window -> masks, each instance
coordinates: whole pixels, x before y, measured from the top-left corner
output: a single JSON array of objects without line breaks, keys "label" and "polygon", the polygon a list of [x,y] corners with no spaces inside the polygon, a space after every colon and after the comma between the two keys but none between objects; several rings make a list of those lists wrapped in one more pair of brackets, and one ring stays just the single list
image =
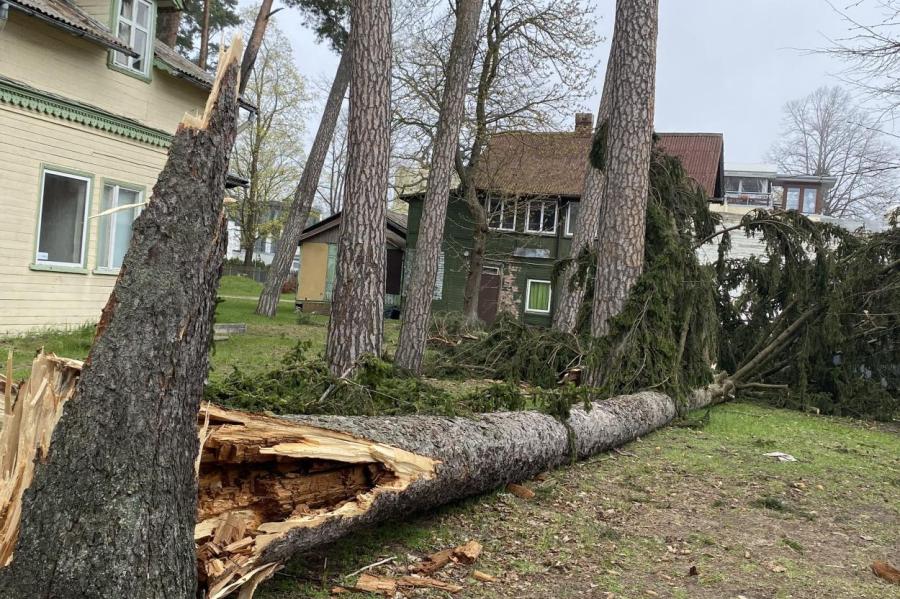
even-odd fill
[{"label": "window", "polygon": [[768,193],[768,179],[757,177],[732,177],[725,177],[725,184],[726,192],[731,193]]},{"label": "window", "polygon": [[529,313],[534,313],[547,314],[550,312],[551,298],[551,285],[550,281],[542,280],[533,280],[529,279],[527,282],[526,295],[526,306],[525,311]]},{"label": "window", "polygon": [[526,222],[526,232],[546,234],[552,234],[556,232],[557,214],[557,201],[549,200],[528,201],[528,206]]},{"label": "window", "polygon": [[488,198],[488,225],[492,229],[507,231],[515,231],[516,227],[516,200],[495,198]]},{"label": "window", "polygon": [[785,194],[785,210],[799,210],[800,192],[800,188],[787,188]]},{"label": "window", "polygon": [[727,192],[740,193],[740,178],[736,177],[725,177],[725,187]]},{"label": "window", "polygon": [[88,203],[91,180],[85,177],[47,170],[43,174],[41,201],[38,228],[38,245],[35,258],[36,263],[42,264],[83,267]]},{"label": "window", "polygon": [[808,187],[803,189],[803,213],[808,214],[814,214],[816,211],[817,190],[814,188]]},{"label": "window", "polygon": [[131,189],[115,184],[104,184],[101,213],[118,207],[115,212],[101,216],[99,220],[98,235],[97,268],[103,270],[115,270],[120,268],[132,236],[132,223],[139,213],[140,207],[135,205],[142,203],[142,191]]},{"label": "window", "polygon": [[574,202],[570,201],[567,206],[567,210],[565,230],[565,236],[573,236],[575,229],[575,221],[578,217],[580,206],[580,202]]},{"label": "window", "polygon": [[117,29],[117,38],[138,53],[138,57],[130,57],[121,52],[114,52],[114,64],[132,70],[144,75],[149,75],[150,67],[152,60],[152,20],[155,10],[153,4],[146,0],[120,0]]}]

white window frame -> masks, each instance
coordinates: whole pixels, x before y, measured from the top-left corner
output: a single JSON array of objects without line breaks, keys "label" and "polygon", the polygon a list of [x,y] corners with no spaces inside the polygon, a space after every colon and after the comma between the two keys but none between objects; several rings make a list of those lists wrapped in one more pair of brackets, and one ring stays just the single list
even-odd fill
[{"label": "white window frame", "polygon": [[[74,174],[52,169],[44,168],[41,175],[41,190],[34,253],[34,261],[36,265],[83,268],[85,263],[88,230],[90,225],[88,219],[91,202],[92,186],[92,177]],[[86,182],[84,209],[82,225],[82,235],[81,250],[79,262],[61,262],[39,259],[40,240],[42,228],[43,210],[47,175],[51,175],[79,180]]]},{"label": "white window frame", "polygon": [[[512,232],[516,231],[517,221],[517,200],[510,198],[497,198],[487,197],[487,213],[489,230],[494,230]],[[494,227],[490,225],[492,213],[496,201],[500,203],[499,219],[499,227]],[[509,204],[512,204],[513,218],[513,224],[511,229],[503,226],[505,215]]]},{"label": "white window frame", "polygon": [[566,222],[564,232],[565,237],[574,237],[574,230],[572,227],[572,221],[571,208],[574,202],[570,201],[567,205]]},{"label": "white window frame", "polygon": [[[123,216],[123,211],[117,211],[99,218],[97,235],[98,245],[98,251],[95,258],[98,262],[95,267],[98,271],[115,273],[119,271],[121,267],[115,267],[99,264],[100,254],[99,241],[101,237],[101,233],[100,228],[107,224],[106,254],[108,262],[113,253],[114,245],[114,235],[112,235],[113,227],[108,224]],[[109,208],[121,208],[118,204],[120,189],[137,193],[137,204],[144,203],[144,189],[123,184],[106,181],[103,185],[103,192],[105,195],[105,188],[109,187],[113,188],[112,206]],[[133,223],[141,211],[141,207],[137,206],[134,213]],[[107,216],[110,220],[104,220]],[[101,207],[102,205],[102,195],[101,197]]]},{"label": "white window frame", "polygon": [[[555,235],[558,225],[558,215],[559,217],[558,202],[555,200],[528,200],[525,216],[525,232],[528,233],[543,235]],[[541,228],[535,230],[530,228],[530,224],[531,205],[536,202],[541,203],[541,215],[539,221],[539,227],[543,227],[545,206],[552,203],[554,212],[554,220],[553,229],[549,231],[545,231]]]},{"label": "white window frame", "polygon": [[[118,68],[149,77],[154,57],[153,49],[155,34],[156,4],[151,0],[133,0],[133,9],[131,17],[122,16],[122,0],[117,0],[115,4],[116,8],[113,35],[118,38],[119,23],[124,22],[130,26],[131,35],[126,45],[130,48],[141,53],[143,61],[143,69],[137,69],[132,66],[134,58],[123,53],[113,50],[112,63]],[[139,4],[146,4],[148,12],[148,23],[146,28],[138,24],[134,18]],[[140,49],[134,47],[135,30],[140,30],[146,34],[146,48]],[[120,57],[125,60],[125,64],[120,63]]]},{"label": "white window frame", "polygon": [[[552,283],[548,280],[528,279],[526,285],[526,289],[525,312],[535,314],[549,314],[552,306]],[[533,283],[547,284],[549,288],[548,301],[548,305],[546,310],[529,309],[530,303],[531,289]]]}]

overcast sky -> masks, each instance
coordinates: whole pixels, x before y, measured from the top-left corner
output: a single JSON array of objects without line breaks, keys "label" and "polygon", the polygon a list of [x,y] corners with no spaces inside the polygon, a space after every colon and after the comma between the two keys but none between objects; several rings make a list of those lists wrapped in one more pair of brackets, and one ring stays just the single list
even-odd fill
[{"label": "overcast sky", "polygon": [[[827,56],[805,51],[828,46],[828,39],[848,36],[849,26],[825,0],[660,0],[660,22],[657,81],[656,130],[664,132],[722,132],[725,140],[725,161],[730,162],[761,162],[778,132],[782,106],[787,101],[804,96],[819,86],[838,83],[836,77],[844,67]],[[337,57],[307,29],[296,11],[285,9],[276,16],[277,24],[291,39],[297,64],[302,74],[312,80],[330,80],[337,66]],[[589,107],[572,106],[572,113],[582,109],[596,110],[612,32],[614,0],[598,0],[599,29],[607,41],[596,52],[601,61],[594,84],[598,93]],[[869,5],[847,9],[855,18],[866,23],[878,23],[881,14]],[[841,9],[859,0],[834,0],[834,4]],[[314,133],[318,122],[317,112],[307,128]]]}]

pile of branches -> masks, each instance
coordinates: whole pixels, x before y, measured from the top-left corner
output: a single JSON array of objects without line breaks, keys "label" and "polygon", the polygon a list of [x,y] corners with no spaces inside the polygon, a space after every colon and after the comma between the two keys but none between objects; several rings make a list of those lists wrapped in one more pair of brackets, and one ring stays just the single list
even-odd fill
[{"label": "pile of branches", "polygon": [[730,231],[723,232],[717,266],[718,294],[717,309],[722,328],[718,365],[730,372],[738,390],[782,406],[809,408],[832,414],[883,419],[900,417],[900,245],[899,210],[890,217],[888,229],[877,233],[851,232],[831,224],[814,222],[796,212],[755,211],[747,214],[738,227],[745,235],[758,237],[765,246],[765,255],[739,259],[729,259]]}]

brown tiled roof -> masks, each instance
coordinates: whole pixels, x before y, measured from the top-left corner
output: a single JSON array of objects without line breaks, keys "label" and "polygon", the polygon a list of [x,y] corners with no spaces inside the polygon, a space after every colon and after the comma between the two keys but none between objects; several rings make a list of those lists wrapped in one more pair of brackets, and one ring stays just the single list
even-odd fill
[{"label": "brown tiled roof", "polygon": [[25,13],[39,18],[51,24],[69,29],[71,33],[86,37],[105,46],[134,55],[133,51],[115,37],[106,25],[91,16],[74,4],[63,0],[7,0],[11,7]]},{"label": "brown tiled roof", "polygon": [[[578,132],[551,133],[543,132],[505,132],[492,135],[475,177],[475,186],[483,190],[516,195],[554,195],[576,197],[581,195],[592,137],[590,133]],[[722,159],[723,145],[721,134],[694,133],[661,133],[659,143],[666,152],[681,158],[687,173],[699,183],[711,198],[716,196],[716,181]]]},{"label": "brown tiled roof", "polygon": [[717,190],[718,179],[722,173],[723,143],[723,135],[716,133],[658,133],[659,139],[658,145],[667,153],[679,157],[686,171],[706,192],[709,198],[721,197],[721,189]]}]

